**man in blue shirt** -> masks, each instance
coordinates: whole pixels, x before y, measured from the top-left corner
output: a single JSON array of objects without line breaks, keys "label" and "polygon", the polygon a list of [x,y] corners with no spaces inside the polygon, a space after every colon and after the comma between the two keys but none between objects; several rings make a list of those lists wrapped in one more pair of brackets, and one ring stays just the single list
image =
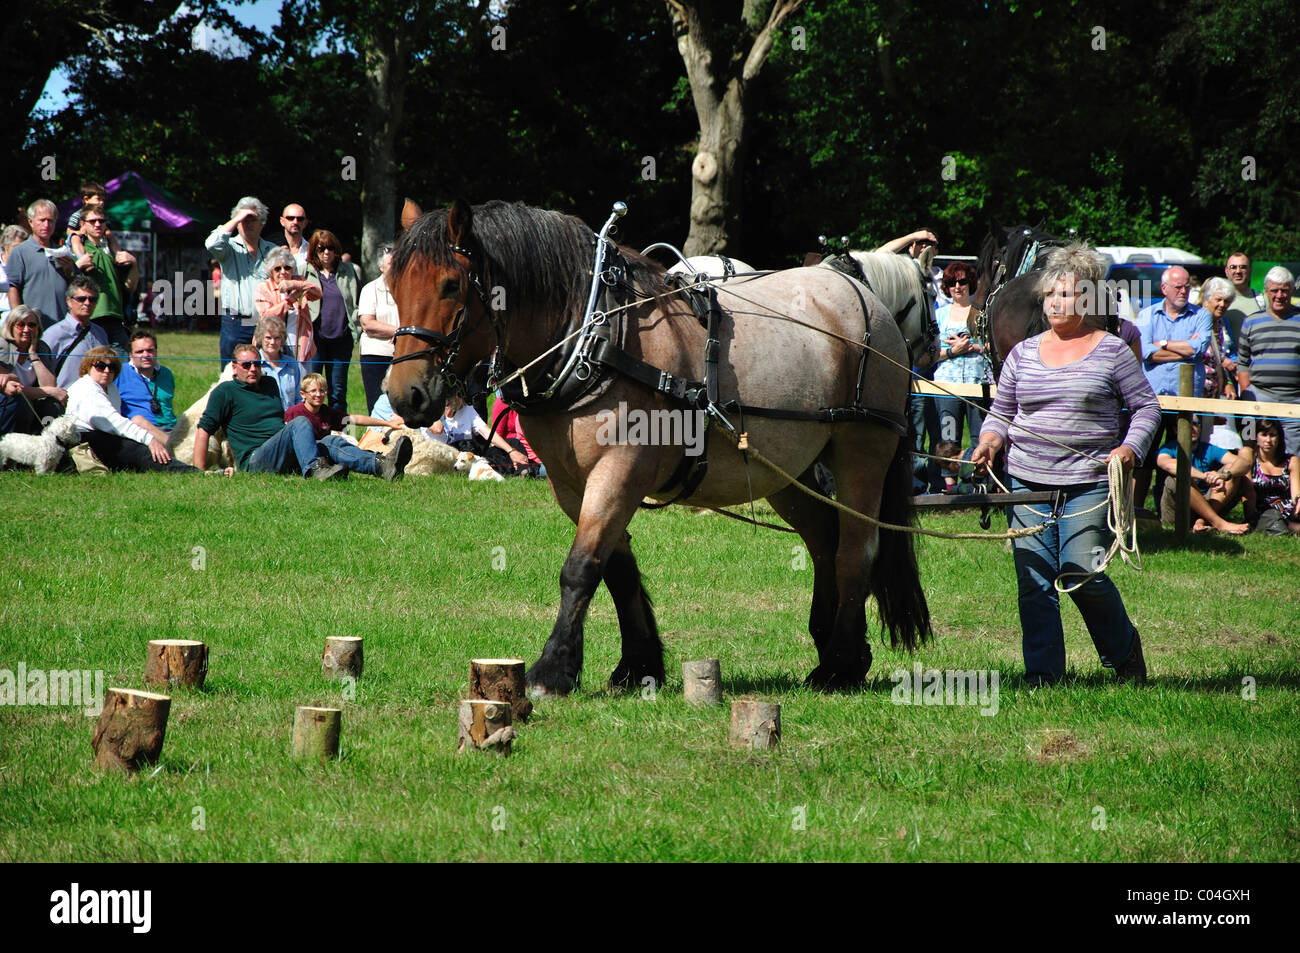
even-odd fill
[{"label": "man in blue shirt", "polygon": [[[1213,529],[1238,535],[1248,532],[1249,524],[1229,522],[1222,517],[1237,503],[1249,469],[1249,463],[1232,452],[1202,441],[1199,418],[1193,417],[1191,430],[1192,444],[1190,475],[1192,481],[1191,508],[1197,518],[1192,528],[1199,533]],[[1160,447],[1157,460],[1158,467],[1172,478],[1176,475],[1178,449],[1176,439]],[[1165,482],[1160,509],[1162,523],[1172,523],[1175,519],[1175,481],[1171,479]]]},{"label": "man in blue shirt", "polygon": [[121,399],[121,414],[137,424],[155,427],[166,434],[172,431],[178,421],[173,407],[175,381],[172,372],[159,364],[157,354],[157,341],[151,332],[142,329],[133,334],[129,343],[129,363],[123,366],[122,371],[116,382]]},{"label": "man in blue shirt", "polygon": [[[1190,364],[1193,370],[1193,396],[1202,397],[1204,388],[1204,356],[1210,345],[1212,318],[1208,311],[1189,304],[1190,276],[1186,269],[1174,264],[1164,271],[1161,283],[1163,298],[1139,312],[1136,322],[1140,330],[1144,372],[1157,396],[1178,396],[1181,364]],[[1135,503],[1139,508],[1144,505],[1156,461],[1154,449],[1161,444],[1161,433],[1170,441],[1176,436],[1176,414],[1165,412],[1162,416],[1162,430],[1152,442],[1152,451],[1135,471]],[[1160,500],[1160,486],[1155,497]]]}]

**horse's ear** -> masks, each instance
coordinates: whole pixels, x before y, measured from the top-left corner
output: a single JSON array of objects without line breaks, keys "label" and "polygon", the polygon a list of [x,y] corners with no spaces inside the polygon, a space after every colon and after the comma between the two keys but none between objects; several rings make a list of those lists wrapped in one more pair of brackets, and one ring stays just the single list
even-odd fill
[{"label": "horse's ear", "polygon": [[423,213],[421,208],[411,197],[405,197],[400,219],[401,223],[403,229],[410,229]]},{"label": "horse's ear", "polygon": [[452,244],[464,246],[472,228],[472,211],[469,204],[458,198],[454,200],[449,211],[448,234]]},{"label": "horse's ear", "polygon": [[917,260],[920,265],[924,275],[929,276],[937,251],[936,247],[932,245],[926,245],[922,250]]}]

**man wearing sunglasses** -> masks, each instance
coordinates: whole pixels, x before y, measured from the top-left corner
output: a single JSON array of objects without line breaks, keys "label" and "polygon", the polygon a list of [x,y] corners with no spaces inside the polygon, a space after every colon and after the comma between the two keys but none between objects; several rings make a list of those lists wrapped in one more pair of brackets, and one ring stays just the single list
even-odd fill
[{"label": "man wearing sunglasses", "polygon": [[[133,290],[138,280],[139,274],[137,261],[131,253],[121,250],[113,254],[108,240],[107,217],[102,205],[91,205],[84,210],[82,239],[84,252],[75,263],[82,273],[94,279],[101,289],[91,320],[104,329],[112,346],[129,353],[130,340],[125,325],[125,301],[123,292]],[[119,280],[119,269],[126,273]]]},{"label": "man wearing sunglasses", "polygon": [[279,390],[276,383],[262,376],[262,361],[257,347],[250,343],[236,345],[233,350],[233,380],[221,383],[212,391],[206,408],[198,423],[194,445],[194,466],[206,469],[208,445],[211,434],[223,428],[240,469],[249,472],[287,473],[297,471],[307,478],[328,479],[346,475],[346,469],[321,455],[310,420],[301,416],[286,425]]},{"label": "man wearing sunglasses", "polygon": [[309,222],[302,205],[291,203],[284,208],[280,219],[280,223],[284,231],[285,243],[296,263],[295,275],[302,275],[306,273],[308,243],[303,234]]},{"label": "man wearing sunglasses", "polygon": [[157,339],[147,329],[134,332],[129,342],[129,363],[124,365],[116,383],[121,399],[121,414],[136,424],[149,424],[169,434],[178,422],[173,407],[175,384],[173,373],[158,363]]},{"label": "man wearing sunglasses", "polygon": [[91,278],[78,274],[68,282],[65,296],[67,316],[46,331],[37,347],[37,355],[54,376],[57,386],[66,390],[80,377],[81,359],[94,347],[109,346],[110,342],[105,331],[90,320],[101,290]]}]

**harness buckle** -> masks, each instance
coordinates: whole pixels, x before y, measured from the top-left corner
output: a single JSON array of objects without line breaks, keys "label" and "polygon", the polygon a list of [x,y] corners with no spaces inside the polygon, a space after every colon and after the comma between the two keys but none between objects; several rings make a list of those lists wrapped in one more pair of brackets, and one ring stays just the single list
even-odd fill
[{"label": "harness buckle", "polygon": [[590,378],[592,371],[591,365],[584,359],[580,359],[574,368],[573,373],[576,378],[580,381],[586,381]]}]

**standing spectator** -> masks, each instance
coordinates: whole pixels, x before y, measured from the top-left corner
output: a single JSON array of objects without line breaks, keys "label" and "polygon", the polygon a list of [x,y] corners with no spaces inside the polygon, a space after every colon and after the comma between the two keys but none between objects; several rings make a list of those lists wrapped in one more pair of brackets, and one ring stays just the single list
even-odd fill
[{"label": "standing spectator", "polygon": [[32,231],[31,237],[13,249],[6,262],[6,271],[9,284],[8,295],[11,308],[24,303],[41,314],[48,329],[67,315],[66,293],[68,280],[73,274],[71,251],[61,244],[55,244],[54,237],[58,214],[56,205],[47,199],[38,199],[28,207],[27,214]]},{"label": "standing spectator", "polygon": [[156,339],[151,332],[143,329],[135,332],[129,341],[129,363],[124,366],[116,382],[121,400],[122,415],[141,426],[150,425],[167,434],[175,428],[177,420],[173,405],[175,390],[174,376],[169,369],[159,364]]},{"label": "standing spectator", "polygon": [[120,400],[114,381],[121,369],[120,358],[111,347],[97,347],[88,352],[79,363],[80,376],[68,389],[68,413],[75,415],[84,438],[100,461],[113,470],[197,472],[195,468],[173,458],[167,448],[167,435],[154,426],[140,424],[126,419],[118,411]]},{"label": "standing spectator", "polygon": [[[1286,268],[1277,265],[1266,273],[1264,285],[1268,308],[1251,316],[1244,323],[1238,345],[1238,385],[1244,398],[1248,389],[1253,391],[1254,399],[1261,401],[1300,404],[1300,310],[1293,306],[1294,278]],[[1284,453],[1300,453],[1300,420],[1289,419],[1282,422],[1285,439]]]},{"label": "standing spectator", "polygon": [[283,409],[287,410],[301,401],[300,388],[303,377],[302,365],[290,355],[284,354],[283,347],[286,335],[284,323],[272,315],[260,319],[254,335],[254,343],[259,347],[262,364],[262,376],[275,382],[280,392]]},{"label": "standing spectator", "polygon": [[[84,273],[94,278],[101,290],[92,318],[105,332],[111,344],[125,353],[129,352],[130,342],[125,325],[125,308],[123,290],[133,289],[138,278],[138,267],[135,257],[128,252],[122,251],[112,254],[106,237],[107,219],[102,205],[93,204],[86,207],[83,219],[85,233],[80,244],[83,250],[75,261],[76,266]],[[118,276],[118,268],[126,269],[127,273],[121,281]]]},{"label": "standing spectator", "polygon": [[367,408],[373,410],[381,394],[382,383],[394,354],[394,334],[399,325],[398,311],[387,284],[390,273],[392,246],[385,246],[380,253],[380,276],[361,288],[358,307],[359,323],[362,333],[360,348],[360,364]]},{"label": "standing spectator", "polygon": [[[1099,286],[1106,269],[1101,256],[1077,244],[1050,251],[1042,271],[1043,308],[1050,329],[1015,346],[1003,367],[992,412],[986,419],[971,462],[988,467],[1004,446],[1013,490],[1057,491],[1064,501],[1053,515],[1032,506],[1012,507],[1012,527],[1043,527],[1039,533],[1013,540],[1026,679],[1031,685],[1057,682],[1066,675],[1066,650],[1055,580],[1064,575],[1071,584],[1096,569],[1096,554],[1106,552],[1106,474],[1111,457],[1119,458],[1126,472],[1145,454],[1160,420],[1158,402],[1136,359],[1122,341],[1088,322],[1102,315],[1084,313],[1087,300],[1100,313],[1101,299],[1082,290]],[[1147,674],[1140,637],[1113,582],[1104,573],[1092,576],[1070,592],[1105,667],[1114,668],[1119,681],[1146,682]],[[1126,406],[1132,415],[1125,431],[1119,433],[1120,410]]]},{"label": "standing spectator", "polygon": [[321,289],[321,298],[310,302],[317,355],[309,370],[322,370],[329,383],[329,404],[346,414],[347,377],[355,339],[359,336],[357,313],[360,284],[358,272],[352,264],[340,261],[341,245],[332,232],[322,229],[314,233],[309,243],[307,276]]},{"label": "standing spectator", "polygon": [[255,300],[259,318],[276,317],[285,325],[285,348],[294,359],[305,364],[311,361],[316,351],[309,302],[320,298],[321,289],[305,277],[295,277],[295,259],[286,247],[277,247],[266,256],[266,266],[271,276],[258,287]]},{"label": "standing spectator", "polygon": [[[984,356],[982,343],[972,339],[969,332],[970,320],[980,314],[971,300],[977,277],[976,269],[963,262],[953,262],[943,271],[943,293],[951,298],[951,303],[935,310],[943,347],[939,354],[939,362],[933,379],[939,384],[980,384],[993,382],[991,366]],[[936,401],[939,423],[940,441],[962,444],[963,420],[973,443],[977,441],[987,406],[982,410],[973,403],[965,403],[958,398],[941,396]]]},{"label": "standing spectator", "polygon": [[8,295],[9,283],[5,266],[8,260],[10,252],[29,237],[30,233],[20,225],[7,225],[0,232],[0,315],[8,313],[12,306]]},{"label": "standing spectator", "polygon": [[[1148,306],[1139,313],[1136,323],[1141,331],[1143,368],[1157,396],[1178,396],[1181,364],[1187,363],[1193,366],[1194,397],[1203,396],[1205,377],[1204,354],[1209,350],[1212,321],[1209,313],[1189,303],[1190,277],[1186,269],[1176,264],[1164,270],[1161,285],[1163,299]],[[1145,507],[1159,446],[1166,440],[1176,440],[1177,413],[1164,413],[1162,417],[1161,431],[1152,442],[1149,453],[1135,472],[1135,506]],[[1158,505],[1163,483],[1162,477],[1157,482],[1155,497]]]},{"label": "standing spectator", "polygon": [[37,355],[53,375],[57,386],[66,389],[80,377],[80,361],[92,348],[110,345],[105,331],[90,320],[100,290],[93,280],[83,275],[76,275],[66,284],[64,309],[67,316],[46,330],[37,348]]},{"label": "standing spectator", "polygon": [[301,205],[291,203],[284,208],[280,220],[287,248],[295,262],[294,274],[301,276],[306,273],[307,257],[309,244],[305,236],[305,230],[309,222],[304,209]]},{"label": "standing spectator", "polygon": [[220,357],[223,367],[232,358],[234,346],[239,343],[251,343],[257,319],[255,296],[258,285],[269,277],[264,265],[264,257],[277,246],[261,237],[268,215],[267,206],[254,196],[247,196],[240,199],[232,210],[230,220],[213,231],[206,239],[205,246],[221,267],[220,293],[221,318]]},{"label": "standing spectator", "polygon": [[1242,326],[1246,318],[1266,308],[1267,302],[1263,295],[1251,287],[1252,260],[1243,252],[1238,251],[1231,254],[1226,260],[1225,269],[1226,278],[1232,284],[1234,294],[1229,303],[1224,319],[1228,327],[1231,339],[1235,342],[1240,340]]}]

